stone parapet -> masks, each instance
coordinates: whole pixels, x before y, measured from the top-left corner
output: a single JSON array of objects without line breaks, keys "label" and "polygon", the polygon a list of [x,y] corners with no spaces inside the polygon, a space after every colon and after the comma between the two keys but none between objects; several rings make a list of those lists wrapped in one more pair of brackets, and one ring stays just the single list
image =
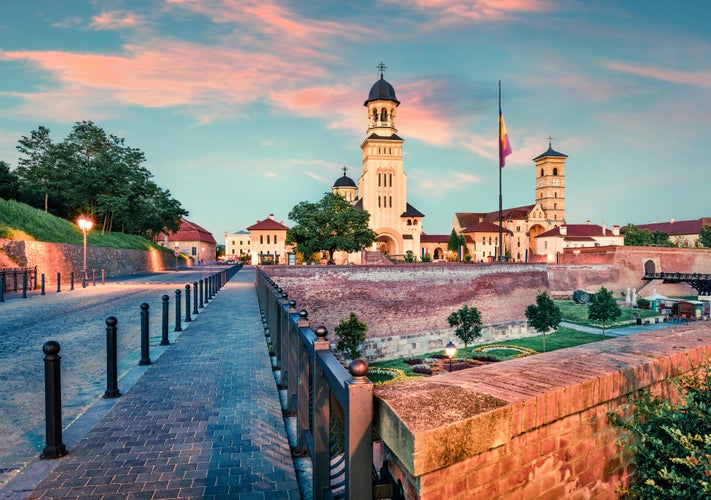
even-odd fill
[{"label": "stone parapet", "polygon": [[663,329],[426,378],[385,385],[375,390],[375,428],[382,438],[391,473],[402,484],[407,498],[465,499],[470,498],[616,498],[616,489],[627,484],[631,457],[615,444],[627,435],[607,422],[608,411],[629,415],[636,392],[647,388],[656,394],[670,394],[669,377],[690,371],[700,363],[711,361],[711,323],[700,323]]}]

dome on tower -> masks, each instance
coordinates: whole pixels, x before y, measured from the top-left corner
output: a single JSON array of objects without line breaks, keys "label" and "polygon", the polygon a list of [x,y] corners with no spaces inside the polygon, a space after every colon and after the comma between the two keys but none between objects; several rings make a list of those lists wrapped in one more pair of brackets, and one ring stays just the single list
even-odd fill
[{"label": "dome on tower", "polygon": [[380,79],[371,87],[368,98],[364,103],[364,106],[367,106],[369,102],[376,100],[389,100],[395,102],[398,106],[401,102],[397,100],[394,87],[390,83],[385,80],[381,74]]},{"label": "dome on tower", "polygon": [[333,186],[334,188],[341,187],[357,187],[354,181],[344,173],[344,175],[337,179]]}]

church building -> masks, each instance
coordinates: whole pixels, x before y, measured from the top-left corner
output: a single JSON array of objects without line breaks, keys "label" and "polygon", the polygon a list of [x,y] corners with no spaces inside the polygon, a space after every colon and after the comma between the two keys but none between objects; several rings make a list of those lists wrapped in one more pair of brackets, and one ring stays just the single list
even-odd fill
[{"label": "church building", "polygon": [[378,67],[380,72],[380,77],[371,88],[367,100],[363,103],[367,110],[366,117],[367,127],[365,138],[361,144],[362,156],[362,165],[361,174],[357,184],[344,173],[333,185],[332,192],[343,196],[357,207],[370,213],[369,226],[377,235],[377,241],[370,250],[381,252],[392,258],[401,258],[409,252],[419,257],[423,214],[407,202],[407,180],[403,163],[403,139],[399,136],[396,126],[397,107],[400,103],[392,85],[384,79],[385,66],[381,63]]}]

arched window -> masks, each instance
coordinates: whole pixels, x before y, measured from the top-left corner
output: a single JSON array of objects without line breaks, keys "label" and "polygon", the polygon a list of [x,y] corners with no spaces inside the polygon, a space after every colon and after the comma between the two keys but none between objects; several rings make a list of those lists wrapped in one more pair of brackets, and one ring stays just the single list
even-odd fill
[{"label": "arched window", "polygon": [[378,187],[382,186],[381,185],[381,175],[382,174],[378,173]]},{"label": "arched window", "polygon": [[544,176],[544,171],[545,170],[541,169],[541,177]]},{"label": "arched window", "polygon": [[381,120],[382,122],[386,122],[387,120],[387,112],[386,108],[382,108],[381,113]]},{"label": "arched window", "polygon": [[557,168],[553,168],[553,175],[555,176],[559,175],[558,174]]},{"label": "arched window", "polygon": [[418,221],[416,219],[414,220],[413,221],[413,225],[416,225],[414,226],[418,225]]},{"label": "arched window", "polygon": [[389,175],[389,184],[391,188],[393,184],[392,183],[393,175],[391,172]]},{"label": "arched window", "polygon": [[412,222],[409,218],[407,221],[407,226],[411,226],[412,224]]},{"label": "arched window", "polygon": [[270,235],[267,235],[267,244],[270,244]]},{"label": "arched window", "polygon": [[277,244],[277,235],[274,235],[273,242],[274,240],[274,244]]},{"label": "arched window", "polygon": [[260,244],[263,244],[263,235],[260,235]]},{"label": "arched window", "polygon": [[389,205],[391,209],[392,207],[392,196],[389,196]]}]

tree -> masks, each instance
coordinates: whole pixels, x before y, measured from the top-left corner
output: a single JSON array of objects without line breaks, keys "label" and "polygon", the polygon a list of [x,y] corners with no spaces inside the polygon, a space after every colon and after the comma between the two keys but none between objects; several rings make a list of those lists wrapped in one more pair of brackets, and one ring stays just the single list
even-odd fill
[{"label": "tree", "polygon": [[611,292],[604,287],[602,287],[599,291],[592,296],[592,300],[588,306],[588,318],[591,320],[600,322],[602,325],[602,336],[604,339],[605,327],[605,323],[616,319],[621,315],[621,311]]},{"label": "tree", "polygon": [[672,380],[679,395],[678,402],[673,402],[667,397],[654,396],[646,389],[635,402],[634,414],[629,418],[624,418],[614,412],[607,415],[610,421],[630,432],[632,439],[622,442],[622,446],[633,452],[634,471],[628,493],[623,491],[623,497],[640,498],[711,498],[711,483],[708,478],[711,467],[711,421],[708,417],[711,404],[711,365],[707,364],[687,374]]},{"label": "tree", "polygon": [[331,193],[327,193],[318,203],[301,202],[292,209],[288,216],[295,224],[287,233],[287,243],[295,244],[298,252],[306,256],[322,251],[328,252],[329,263],[333,261],[335,251],[355,252],[370,246],[376,239],[378,235],[368,227],[369,212],[354,208],[344,197]]},{"label": "tree", "polygon": [[651,234],[649,230],[645,229],[639,229],[635,225],[629,224],[620,230],[624,237],[624,246],[648,246],[650,242]]},{"label": "tree", "polygon": [[699,242],[703,247],[711,248],[711,225],[704,225],[700,231],[699,236]]},{"label": "tree", "polygon": [[460,248],[464,246],[464,251],[465,255],[469,253],[468,247],[466,245],[466,240],[463,234],[457,234],[454,227],[451,232],[449,240],[447,245],[447,249],[455,253],[459,261],[459,256]]},{"label": "tree", "polygon": [[367,325],[358,319],[355,313],[351,312],[348,320],[343,320],[335,327],[335,332],[339,338],[337,345],[338,349],[342,351],[351,359],[355,359],[361,356],[360,345],[366,340]]},{"label": "tree", "polygon": [[12,199],[17,200],[18,196],[19,182],[15,173],[10,170],[9,164],[3,161],[0,161],[0,198],[7,200],[11,200]]},{"label": "tree", "polygon": [[536,331],[543,334],[543,351],[546,352],[546,333],[551,330],[556,330],[558,327],[562,318],[562,314],[559,308],[552,299],[548,296],[546,292],[540,290],[536,297],[536,304],[527,306],[525,311],[525,315],[528,321],[528,325],[532,326]]},{"label": "tree", "polygon": [[652,246],[671,247],[675,245],[670,241],[668,233],[661,231],[655,231],[650,233],[649,245]]},{"label": "tree", "polygon": [[465,358],[467,351],[467,347],[470,342],[481,336],[482,324],[481,315],[477,308],[465,305],[457,311],[451,313],[447,319],[450,326],[455,327],[455,335],[465,344]]},{"label": "tree", "polygon": [[[61,152],[50,138],[50,130],[41,125],[37,130],[32,131],[29,137],[23,136],[18,142],[17,150],[23,155],[18,160],[18,166],[16,172],[22,187],[27,193],[38,192],[43,192],[43,205],[45,213],[49,211],[50,193],[59,198],[62,188],[64,172],[62,163]],[[39,209],[42,205],[38,200],[30,200],[32,205]],[[67,214],[59,213],[60,217]]]}]

